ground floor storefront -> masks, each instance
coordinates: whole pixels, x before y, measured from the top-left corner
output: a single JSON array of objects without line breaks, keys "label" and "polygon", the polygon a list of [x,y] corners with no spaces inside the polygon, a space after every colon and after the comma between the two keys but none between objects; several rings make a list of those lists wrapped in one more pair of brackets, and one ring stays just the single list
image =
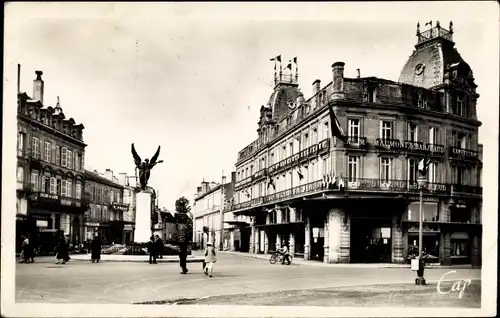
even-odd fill
[{"label": "ground floor storefront", "polygon": [[[271,253],[286,245],[294,257],[302,257],[306,260],[315,260],[327,263],[392,263],[409,264],[412,258],[418,256],[419,236],[419,222],[420,204],[417,198],[392,198],[348,199],[343,198],[277,206],[265,210],[252,212],[252,218],[249,253]],[[481,265],[481,246],[482,228],[480,222],[480,202],[467,201],[457,208],[458,201],[448,198],[425,198],[422,207],[423,229],[422,241],[423,255],[426,262],[445,265],[464,264]],[[457,220],[457,209],[461,209]]]},{"label": "ground floor storefront", "polygon": [[70,198],[62,198],[56,195],[39,192],[27,193],[29,192],[18,192],[16,206],[16,251],[20,252],[21,245],[23,236],[29,236],[31,244],[42,254],[49,254],[53,253],[57,234],[61,232],[69,237],[70,244],[76,246],[84,241],[83,213],[86,208],[79,200]]}]

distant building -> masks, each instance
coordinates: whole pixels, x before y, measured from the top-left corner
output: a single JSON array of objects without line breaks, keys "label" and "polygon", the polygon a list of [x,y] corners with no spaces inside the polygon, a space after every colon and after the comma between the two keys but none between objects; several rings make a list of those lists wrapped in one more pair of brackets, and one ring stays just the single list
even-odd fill
[{"label": "distant building", "polygon": [[[232,172],[232,179],[230,183],[225,183],[222,188],[220,183],[210,182],[203,181],[195,194],[193,206],[193,242],[204,247],[208,241],[212,242],[216,247],[220,247],[220,238],[221,224],[220,219],[221,199],[221,187],[224,194],[224,198],[223,202],[224,206],[228,206],[231,202],[233,195],[233,191],[235,174]],[[229,230],[231,226],[224,222],[224,244],[230,250],[230,245],[234,244]],[[209,231],[204,233],[204,227]],[[227,220],[225,215],[224,220]]]},{"label": "distant building", "polygon": [[[421,243],[428,261],[446,264],[466,263],[476,265],[481,262],[482,204],[481,172],[482,168],[482,146],[478,142],[477,93],[472,70],[454,47],[452,23],[447,31],[438,23],[422,33],[417,27],[417,41],[414,51],[403,68],[398,82],[372,77],[364,77],[348,78],[344,76],[344,62],[337,62],[332,65],[332,82],[322,87],[319,80],[313,82],[313,95],[307,100],[299,89],[298,74],[279,73],[275,75],[275,87],[266,105],[261,107],[257,139],[239,152],[236,164],[235,203],[231,208],[233,214],[251,217],[252,226],[250,244],[252,253],[267,253],[286,244],[295,256],[330,263],[386,262],[406,263],[413,257]],[[418,241],[419,210],[418,165],[423,158],[430,159],[423,209],[424,229],[423,242]],[[342,130],[348,138],[341,138]]]},{"label": "distant building", "polygon": [[136,216],[136,195],[138,190],[137,177],[133,176],[127,176],[126,173],[119,173],[118,179],[118,183],[124,186],[123,193],[123,204],[128,206],[128,209],[124,210],[123,214],[123,218],[124,230],[123,228],[124,238],[123,243],[127,244],[134,241],[135,220]]},{"label": "distant building", "polygon": [[113,174],[113,170],[107,169],[105,173],[101,174],[96,171],[85,171],[86,179],[85,191],[88,195],[90,200],[90,208],[85,214],[85,236],[86,240],[92,239],[97,233],[106,244],[117,243],[117,244],[126,242],[125,224],[129,222],[124,221],[124,215],[128,212],[129,204],[123,203],[123,193],[125,188]]},{"label": "distant building", "polygon": [[73,118],[66,119],[58,97],[55,107],[44,105],[44,82],[42,78],[42,71],[36,71],[36,78],[33,85],[33,98],[18,89],[17,100],[17,125],[18,129],[17,140],[17,163],[16,242],[19,249],[22,234],[31,234],[35,245],[39,231],[61,230],[70,237],[71,243],[76,244],[83,240],[83,213],[89,207],[82,189],[85,182],[84,168],[85,144],[83,140],[83,124],[77,124]]}]

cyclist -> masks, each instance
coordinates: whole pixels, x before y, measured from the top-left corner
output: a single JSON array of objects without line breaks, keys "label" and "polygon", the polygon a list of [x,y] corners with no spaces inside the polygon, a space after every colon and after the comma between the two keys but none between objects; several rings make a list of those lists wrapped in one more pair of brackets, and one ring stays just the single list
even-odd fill
[{"label": "cyclist", "polygon": [[282,245],[284,246],[280,249],[280,253],[283,255],[282,259],[282,263],[280,264],[284,265],[286,260],[290,266],[291,262],[290,257],[288,246],[285,244]]}]

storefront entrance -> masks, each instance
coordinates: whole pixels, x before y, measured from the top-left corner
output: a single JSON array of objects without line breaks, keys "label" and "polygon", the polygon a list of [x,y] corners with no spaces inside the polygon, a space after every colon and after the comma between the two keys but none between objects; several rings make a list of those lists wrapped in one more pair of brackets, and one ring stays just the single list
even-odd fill
[{"label": "storefront entrance", "polygon": [[378,218],[358,217],[351,218],[350,262],[353,263],[391,263],[391,248],[392,244],[391,240],[392,236],[391,229],[391,225],[392,219],[382,217]]}]

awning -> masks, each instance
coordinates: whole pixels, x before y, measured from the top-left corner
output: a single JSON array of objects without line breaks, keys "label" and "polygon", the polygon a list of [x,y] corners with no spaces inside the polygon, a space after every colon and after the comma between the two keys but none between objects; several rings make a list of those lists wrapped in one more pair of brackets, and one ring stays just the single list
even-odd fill
[{"label": "awning", "polygon": [[223,223],[226,223],[233,226],[248,226],[251,225],[247,222],[241,221],[226,221]]}]

